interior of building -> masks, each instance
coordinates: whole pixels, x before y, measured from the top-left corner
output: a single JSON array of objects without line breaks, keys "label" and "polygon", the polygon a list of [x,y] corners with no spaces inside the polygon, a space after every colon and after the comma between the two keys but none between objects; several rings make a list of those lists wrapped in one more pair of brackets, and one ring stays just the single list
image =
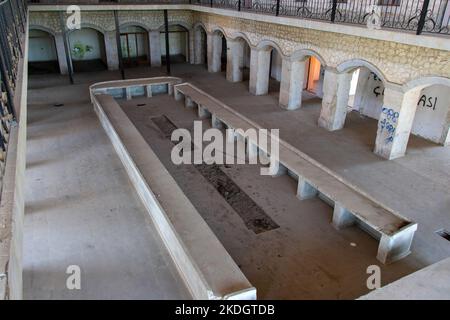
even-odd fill
[{"label": "interior of building", "polygon": [[196,1],[3,0],[0,4],[1,119],[0,132],[1,194],[0,207],[0,300],[76,299],[225,300],[319,300],[450,299],[450,2],[441,0],[355,1],[302,0]]}]

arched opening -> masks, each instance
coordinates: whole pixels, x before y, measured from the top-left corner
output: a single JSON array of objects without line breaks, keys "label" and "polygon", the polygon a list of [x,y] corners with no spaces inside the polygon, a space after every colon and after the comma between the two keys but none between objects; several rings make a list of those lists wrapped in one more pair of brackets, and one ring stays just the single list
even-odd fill
[{"label": "arched opening", "polygon": [[[170,63],[184,63],[189,61],[189,35],[188,31],[184,26],[178,25],[170,25],[169,28],[169,47]],[[162,64],[166,64],[166,49],[165,32],[163,28],[160,35],[161,53]]]},{"label": "arched opening", "polygon": [[121,50],[124,67],[135,67],[141,65],[149,65],[149,41],[148,32],[144,28],[137,26],[127,26],[125,27],[121,27],[120,30]]},{"label": "arched opening", "polygon": [[84,72],[101,71],[107,69],[107,62],[104,37],[102,33],[92,28],[81,28],[81,29],[72,31],[69,35],[69,45],[73,68],[74,72]]},{"label": "arched opening", "polygon": [[238,82],[245,81],[245,82],[249,80],[250,60],[251,50],[249,45],[246,39],[242,37],[236,37],[236,38],[228,40],[227,45],[227,62],[226,77],[228,81],[233,82]]},{"label": "arched opening", "polygon": [[207,68],[208,63],[207,58],[207,35],[206,31],[202,25],[199,25],[194,28],[194,53],[195,57],[194,62],[195,64],[202,65]]},{"label": "arched opening", "polygon": [[420,90],[419,98],[412,126],[411,133],[433,142],[446,146],[450,146],[450,88],[448,85],[438,84],[434,84],[421,88],[417,88],[414,90]]},{"label": "arched opening", "polygon": [[313,97],[317,97],[322,98],[323,94],[323,85],[324,71],[324,67],[318,58],[314,56],[308,56],[306,63],[304,85],[303,90],[305,90],[307,94],[309,94]]},{"label": "arched opening", "polygon": [[226,71],[227,65],[227,41],[225,36],[223,32],[219,30],[217,30],[212,33],[211,38],[211,47],[210,51],[211,55],[210,59],[208,56],[209,70],[211,72],[221,72]]},{"label": "arched opening", "polygon": [[273,96],[277,96],[278,97],[280,89],[281,76],[282,64],[282,56],[273,46],[270,50],[270,64],[269,79],[269,83],[268,94]]},{"label": "arched opening", "polygon": [[29,45],[28,68],[29,74],[35,74],[58,73],[60,72],[56,47],[55,40],[54,36],[48,32],[36,29],[30,29],[29,34]]}]

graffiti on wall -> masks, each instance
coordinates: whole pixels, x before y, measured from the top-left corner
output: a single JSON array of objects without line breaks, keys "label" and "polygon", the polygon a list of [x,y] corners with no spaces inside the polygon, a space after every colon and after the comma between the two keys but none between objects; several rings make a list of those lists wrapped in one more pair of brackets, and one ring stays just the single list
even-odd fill
[{"label": "graffiti on wall", "polygon": [[393,142],[394,136],[396,129],[397,122],[399,115],[399,113],[389,108],[383,107],[382,109],[382,113],[384,117],[384,118],[381,122],[380,120],[380,125],[381,133],[386,130],[387,134],[386,142],[389,143]]},{"label": "graffiti on wall", "polygon": [[438,101],[437,97],[428,96],[424,94],[420,97],[418,104],[416,105],[420,106],[434,110],[436,109],[437,101]]}]

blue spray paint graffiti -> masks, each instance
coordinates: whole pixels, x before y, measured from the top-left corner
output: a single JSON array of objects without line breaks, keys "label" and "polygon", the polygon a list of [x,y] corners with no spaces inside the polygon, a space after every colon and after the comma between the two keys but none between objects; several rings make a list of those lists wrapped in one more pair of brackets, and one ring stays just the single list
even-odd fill
[{"label": "blue spray paint graffiti", "polygon": [[386,138],[386,142],[389,143],[393,142],[394,136],[396,130],[396,126],[397,120],[399,116],[399,113],[394,111],[393,109],[383,107],[382,110],[382,114],[384,115],[384,119],[380,122],[381,134],[385,129],[387,132],[388,137]]}]

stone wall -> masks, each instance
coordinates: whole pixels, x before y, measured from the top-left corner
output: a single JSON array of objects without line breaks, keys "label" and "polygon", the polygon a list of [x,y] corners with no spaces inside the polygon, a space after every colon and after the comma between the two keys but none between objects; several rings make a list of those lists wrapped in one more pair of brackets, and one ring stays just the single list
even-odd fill
[{"label": "stone wall", "polygon": [[[169,20],[171,24],[180,24],[190,29],[201,22],[209,33],[218,28],[222,29],[227,37],[232,38],[242,35],[248,39],[251,46],[255,47],[263,41],[267,40],[273,42],[280,50],[284,56],[289,56],[297,51],[308,49],[317,53],[328,67],[336,67],[342,63],[354,59],[363,60],[374,66],[374,70],[379,71],[386,81],[399,84],[404,84],[411,80],[424,76],[437,76],[450,77],[450,52],[446,51],[354,36],[323,31],[307,29],[257,21],[234,17],[228,17],[210,13],[196,12],[188,10],[169,10]],[[162,11],[124,11],[119,12],[120,25],[136,24],[149,30],[157,30],[163,27],[163,16]],[[83,11],[82,16],[82,26],[95,28],[103,32],[114,30],[114,19],[112,11]],[[31,12],[30,21],[31,26],[39,26],[57,33],[61,31],[57,12]]]}]

